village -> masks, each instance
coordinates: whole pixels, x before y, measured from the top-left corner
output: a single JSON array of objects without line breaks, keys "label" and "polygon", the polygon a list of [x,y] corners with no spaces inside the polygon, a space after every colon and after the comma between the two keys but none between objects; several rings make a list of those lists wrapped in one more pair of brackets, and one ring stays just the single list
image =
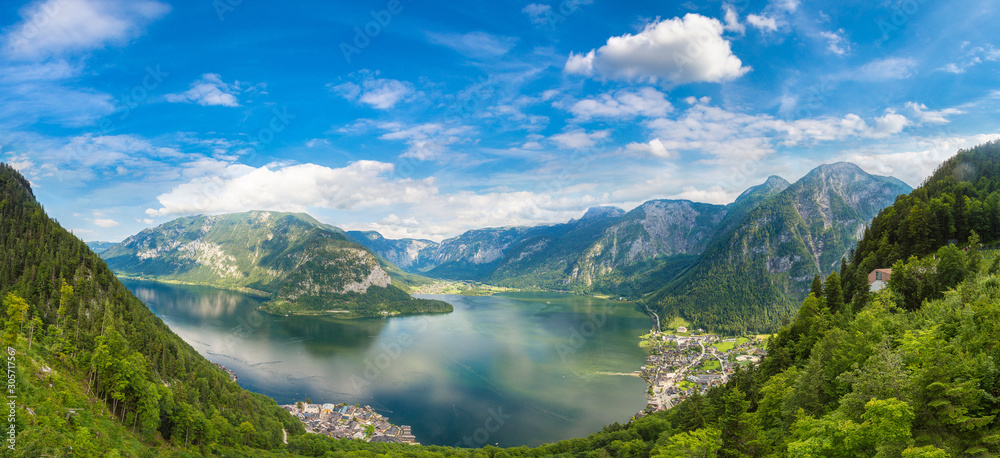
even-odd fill
[{"label": "village", "polygon": [[642,338],[640,345],[650,348],[650,354],[640,372],[648,384],[646,413],[671,408],[696,392],[704,393],[711,387],[725,384],[737,365],[756,364],[766,353],[760,346],[761,340],[742,337],[721,338],[717,335],[705,334],[703,329],[690,331],[684,326],[677,326],[674,334],[653,330]]},{"label": "village", "polygon": [[412,434],[410,426],[396,426],[389,423],[387,419],[367,405],[361,406],[342,404],[316,404],[299,402],[294,404],[280,406],[303,422],[307,432],[322,434],[339,439],[359,439],[368,442],[403,443],[418,444]]}]

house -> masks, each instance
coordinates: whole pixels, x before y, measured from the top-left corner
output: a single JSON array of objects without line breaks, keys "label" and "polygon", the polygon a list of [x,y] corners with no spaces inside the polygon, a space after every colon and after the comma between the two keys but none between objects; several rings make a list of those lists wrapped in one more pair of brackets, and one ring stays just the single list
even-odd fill
[{"label": "house", "polygon": [[404,441],[399,438],[390,436],[380,435],[381,436],[376,436],[371,439],[370,442],[381,443],[401,443]]},{"label": "house", "polygon": [[874,269],[868,276],[868,283],[870,286],[870,291],[874,292],[883,289],[887,285],[892,273],[892,269]]},{"label": "house", "polygon": [[678,333],[685,333],[688,331],[686,327],[682,326],[680,327],[678,327],[677,330]]}]

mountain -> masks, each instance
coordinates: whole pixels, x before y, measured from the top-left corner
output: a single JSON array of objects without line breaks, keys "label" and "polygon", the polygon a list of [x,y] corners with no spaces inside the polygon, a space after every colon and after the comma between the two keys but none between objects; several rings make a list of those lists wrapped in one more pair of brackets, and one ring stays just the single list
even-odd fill
[{"label": "mountain", "polygon": [[96,241],[91,242],[86,242],[86,245],[95,253],[99,254],[118,244],[114,242]]},{"label": "mountain", "polygon": [[[837,163],[818,167],[798,181],[759,203],[729,229],[720,233],[709,245],[693,268],[652,295],[650,299],[664,316],[683,316],[701,326],[723,332],[743,333],[753,330],[768,330],[789,314],[807,293],[812,279],[817,275],[823,276],[837,269],[875,214],[912,189],[900,180],[868,174],[852,163]],[[772,191],[782,187],[780,182],[770,180]]]},{"label": "mountain", "polygon": [[344,233],[350,238],[373,252],[377,253],[393,264],[406,271],[419,271],[425,267],[426,258],[420,256],[424,249],[437,247],[437,243],[430,240],[416,239],[387,239],[377,232],[373,231],[348,231]]},{"label": "mountain", "polygon": [[546,227],[510,227],[470,230],[457,237],[445,240],[433,248],[429,247],[420,253],[423,262],[432,267],[424,273],[429,276],[440,278],[481,280],[494,271],[509,249],[526,238],[545,231]]},{"label": "mountain", "polygon": [[389,240],[374,232],[349,232],[352,238],[387,259],[406,260],[397,264],[405,270],[440,278],[477,280],[510,287],[599,292],[636,297],[654,290],[675,278],[691,266],[717,232],[726,229],[760,202],[788,186],[787,180],[771,176],[765,183],[748,189],[734,202],[725,206],[678,200],[651,200],[628,212],[614,207],[593,207],[581,217],[562,224],[473,230],[439,243],[409,239]]},{"label": "mountain", "polygon": [[316,313],[335,310],[348,316],[372,316],[388,314],[451,311],[451,306],[439,301],[414,299],[395,285],[375,254],[350,240],[337,228],[323,224],[306,214],[255,211],[243,213],[179,218],[154,228],[144,230],[101,254],[109,266],[122,275],[246,290],[268,296],[264,309],[273,313]]},{"label": "mountain", "polygon": [[10,434],[5,428],[5,456],[154,456],[161,448],[215,445],[232,448],[247,444],[264,450],[281,446],[284,430],[291,438],[305,433],[301,422],[280,408],[272,399],[244,390],[174,333],[116,279],[109,267],[87,245],[46,215],[23,176],[5,164],[0,164],[0,296],[3,306],[5,358],[12,375]]}]

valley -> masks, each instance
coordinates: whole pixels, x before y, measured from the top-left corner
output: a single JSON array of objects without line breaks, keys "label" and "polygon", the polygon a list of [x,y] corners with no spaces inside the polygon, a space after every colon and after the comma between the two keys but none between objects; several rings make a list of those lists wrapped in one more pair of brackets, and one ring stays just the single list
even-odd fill
[{"label": "valley", "polygon": [[[131,369],[147,375],[181,373],[190,362],[213,386],[187,375],[188,400],[166,407],[172,447],[191,441],[181,413],[208,418],[189,404],[217,392],[231,397],[250,392],[265,394],[243,408],[267,411],[258,424],[210,413],[231,446],[258,438],[253,430],[270,428],[269,440],[292,449],[344,447],[333,437],[350,436],[374,447],[408,446],[403,441],[454,448],[493,446],[541,453],[585,447],[617,431],[663,430],[665,418],[693,432],[719,404],[736,410],[732,417],[741,437],[760,437],[762,428],[779,431],[783,423],[757,423],[757,415],[785,416],[767,396],[782,396],[804,409],[812,402],[856,401],[836,395],[823,358],[865,358],[865,364],[883,364],[870,358],[875,329],[867,321],[892,320],[925,306],[940,310],[959,296],[941,293],[948,288],[989,288],[1000,263],[984,264],[980,235],[997,241],[996,220],[983,211],[1000,203],[990,177],[977,181],[978,191],[950,182],[955,170],[994,174],[995,143],[956,156],[929,185],[880,210],[851,254],[825,278],[815,273],[793,321],[772,335],[725,334],[705,320],[661,306],[668,288],[647,293],[638,301],[600,299],[592,289],[588,295],[491,285],[477,280],[434,279],[402,271],[384,256],[353,244],[334,227],[318,226],[304,215],[278,214],[281,224],[306,225],[306,252],[298,242],[281,249],[261,241],[275,239],[274,232],[239,237],[240,246],[253,248],[250,263],[242,264],[211,230],[220,221],[232,232],[274,215],[264,211],[179,221],[139,235],[102,252],[111,263],[145,269],[139,280],[115,279],[79,240],[63,234],[63,253],[74,253],[98,272],[63,281],[49,312],[61,318],[77,303],[75,324],[96,337],[92,369],[76,368],[64,359],[75,347],[60,330],[70,322],[58,320],[31,349],[39,319],[18,329],[18,309],[32,306],[12,292],[5,297],[7,332],[43,375],[53,370],[36,362],[45,357],[64,372],[89,371],[95,396],[125,400],[109,404],[112,417],[152,426],[156,421],[142,395],[168,399],[186,384],[178,377],[161,385],[141,379],[113,386],[105,381]],[[718,241],[770,236],[768,215],[786,214],[799,235],[810,225],[823,246],[841,247],[839,221],[853,228],[857,213],[807,213],[802,201],[875,211],[871,198],[840,203],[840,191],[815,193],[816,183],[847,183],[880,193],[888,181],[869,181],[850,166],[822,167],[744,211],[741,224],[730,223],[706,245],[705,254],[726,245]],[[404,300],[448,303],[448,313],[395,314],[376,296],[370,304],[384,314],[340,316],[335,304],[344,290],[333,291],[334,302],[321,299],[323,313],[276,314],[266,306],[289,289],[286,273],[261,275],[270,260],[289,255],[308,262],[296,264],[295,278],[324,278],[338,285],[379,271],[417,297]],[[948,234],[893,229],[919,219],[929,188],[951,203],[954,192],[970,192]],[[768,287],[798,295],[785,275],[800,259],[770,265],[744,252],[742,260],[770,272]],[[873,265],[892,265],[888,293],[869,291],[862,271]],[[30,213],[33,203],[27,184],[8,172],[3,184],[7,196],[19,196],[19,212]],[[174,342],[163,346],[141,338],[117,316],[139,316],[151,335],[173,336]],[[82,309],[99,310],[94,294],[126,298],[117,311],[104,310],[99,320],[88,319]],[[767,440],[790,448],[815,446],[803,432]],[[930,450],[937,444],[956,449],[984,439],[947,436],[923,447]],[[882,407],[908,409],[896,399],[863,405],[865,419]],[[930,253],[940,236],[968,236],[964,250],[949,243]],[[858,351],[826,352],[822,345],[857,345]],[[732,295],[725,302],[753,312],[741,295]],[[871,244],[872,237],[901,236],[888,244]],[[812,263],[833,260],[816,247]],[[863,338],[847,344],[842,326]],[[267,287],[254,295],[239,292],[247,285]],[[825,417],[792,420],[797,429]],[[761,403],[752,415],[746,398],[751,394]],[[689,267],[694,272],[711,259],[703,255]],[[96,278],[107,290],[91,290],[87,278]],[[893,444],[912,444],[918,440],[903,434]],[[923,428],[923,420],[903,420],[906,427]],[[561,440],[587,434],[611,423],[587,439]],[[773,386],[799,380],[788,392]],[[980,428],[990,417],[979,417],[971,428]],[[5,266],[28,257],[4,257]],[[238,268],[254,281],[239,281]],[[310,290],[321,295],[331,285]],[[623,217],[611,210],[597,214]]]},{"label": "valley", "polygon": [[993,1],[547,1],[496,2],[157,0],[5,0],[0,7],[0,343],[5,371],[0,457],[137,458],[903,458],[1000,457],[1000,31],[1000,3]]}]

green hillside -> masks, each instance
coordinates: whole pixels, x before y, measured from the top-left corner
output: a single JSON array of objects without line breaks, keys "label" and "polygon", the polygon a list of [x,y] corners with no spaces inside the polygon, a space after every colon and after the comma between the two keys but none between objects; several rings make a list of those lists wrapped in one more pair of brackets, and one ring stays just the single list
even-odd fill
[{"label": "green hillside", "polygon": [[3,299],[5,333],[3,338],[15,354],[8,361],[14,364],[17,444],[16,451],[4,456],[64,456],[72,446],[76,456],[106,456],[107,450],[137,456],[144,446],[162,447],[251,445],[265,450],[280,446],[284,430],[293,436],[304,432],[300,423],[277,406],[272,399],[243,390],[172,332],[118,281],[106,264],[82,242],[45,215],[44,210],[35,200],[27,181],[7,165],[0,164],[0,295]]},{"label": "green hillside", "polygon": [[[392,276],[376,256],[363,247],[349,240],[339,229],[320,223],[307,214],[256,211],[244,213],[180,218],[155,228],[144,230],[101,254],[119,275],[166,281],[170,281],[238,289],[268,296],[270,300],[264,306],[264,310],[277,314],[300,313],[336,313],[342,317],[450,311],[452,306],[440,301],[414,299],[392,282]],[[392,268],[404,284],[415,284],[417,280]]]},{"label": "green hillside", "polygon": [[720,332],[741,333],[770,330],[789,316],[808,291],[811,280],[817,275],[824,276],[836,269],[868,222],[883,208],[893,202],[899,194],[909,191],[909,187],[897,179],[869,175],[852,164],[840,163],[818,167],[800,180],[747,211],[739,223],[732,223],[711,242],[695,266],[648,298],[666,316],[681,316],[699,325]]},{"label": "green hillside", "polygon": [[845,275],[845,294],[848,301],[867,288],[866,277],[873,269],[890,267],[896,262],[914,256],[922,257],[950,242],[966,242],[974,231],[983,242],[993,246],[1000,241],[1000,142],[994,141],[959,153],[942,164],[923,185],[881,212],[866,230],[852,257],[852,262]]}]

